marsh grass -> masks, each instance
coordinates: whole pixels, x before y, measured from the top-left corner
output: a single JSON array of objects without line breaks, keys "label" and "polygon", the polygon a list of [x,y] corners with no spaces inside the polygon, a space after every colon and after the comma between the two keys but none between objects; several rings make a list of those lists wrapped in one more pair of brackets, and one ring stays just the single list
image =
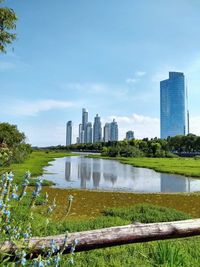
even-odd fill
[{"label": "marsh grass", "polygon": [[89,157],[98,158],[108,159],[113,160],[117,160],[125,164],[129,164],[136,167],[140,167],[149,168],[159,172],[165,173],[178,174],[186,176],[195,177],[197,178],[200,177],[200,162],[199,160],[195,160],[195,158],[180,158],[182,157],[175,158],[147,158],[143,157],[135,158],[131,158],[115,157],[117,158],[98,156],[100,155],[89,155]]}]

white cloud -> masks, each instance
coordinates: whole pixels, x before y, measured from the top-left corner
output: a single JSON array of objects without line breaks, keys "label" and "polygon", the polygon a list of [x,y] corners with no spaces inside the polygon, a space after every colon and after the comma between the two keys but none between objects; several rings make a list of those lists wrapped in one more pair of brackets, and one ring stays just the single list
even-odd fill
[{"label": "white cloud", "polygon": [[67,101],[62,101],[50,99],[44,99],[46,100],[30,101],[14,101],[13,103],[6,105],[3,109],[5,113],[13,114],[19,116],[19,115],[28,116],[35,116],[39,114],[40,112],[47,111],[54,109],[64,109],[72,107],[76,105],[75,103]]},{"label": "white cloud", "polygon": [[141,76],[139,77],[146,75],[146,72],[142,71],[139,71],[135,72],[136,77],[137,76]]},{"label": "white cloud", "polygon": [[127,78],[126,81],[127,84],[133,84],[137,83],[138,79],[132,78]]},{"label": "white cloud", "polygon": [[84,93],[85,96],[86,94],[88,99],[88,94],[92,96],[105,96],[120,97],[124,96],[128,94],[128,92],[127,88],[123,88],[117,85],[113,84],[95,83],[68,83],[64,84],[64,83],[60,85],[63,90],[76,90],[81,93]]},{"label": "white cloud", "polygon": [[194,116],[196,117],[191,117],[190,122],[190,133],[197,134],[195,135],[200,135],[200,116]]},{"label": "white cloud", "polygon": [[[130,116],[115,116],[115,115],[107,117],[107,121],[111,121],[113,118],[118,122],[119,132],[119,139],[122,140],[124,139],[127,131],[129,130],[133,130],[136,138],[141,138],[150,137],[148,138],[155,137],[159,137],[160,133],[160,120],[157,118],[146,116],[139,114],[135,114],[135,113]],[[106,119],[103,120],[106,121]]]}]

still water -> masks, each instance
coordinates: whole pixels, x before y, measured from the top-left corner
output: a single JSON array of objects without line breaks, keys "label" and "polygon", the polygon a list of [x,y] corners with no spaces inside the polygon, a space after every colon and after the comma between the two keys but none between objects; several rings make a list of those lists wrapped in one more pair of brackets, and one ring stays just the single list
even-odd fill
[{"label": "still water", "polygon": [[81,156],[69,157],[59,158],[51,162],[52,165],[45,168],[45,173],[43,176],[44,179],[50,180],[56,183],[55,187],[64,188],[74,188],[89,189],[113,191],[144,192],[189,192],[200,191],[200,180],[184,177],[185,176],[166,174],[156,172],[150,169],[133,167],[129,165],[123,164],[113,160],[108,160],[88,158]]}]

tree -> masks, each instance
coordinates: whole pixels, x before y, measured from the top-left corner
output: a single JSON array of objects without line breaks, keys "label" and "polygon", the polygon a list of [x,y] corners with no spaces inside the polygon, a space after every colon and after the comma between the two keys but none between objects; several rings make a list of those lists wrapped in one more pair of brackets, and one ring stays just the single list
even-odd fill
[{"label": "tree", "polygon": [[8,123],[0,123],[0,166],[11,163],[12,162],[21,162],[25,160],[31,152],[31,147],[30,145],[25,143],[26,139],[25,134],[21,132],[18,130],[16,125],[12,125]]},{"label": "tree", "polygon": [[[16,38],[16,34],[12,31],[16,29],[16,25],[17,17],[13,9],[5,7],[1,7],[0,10],[0,52],[6,52],[6,47],[9,43],[10,45]],[[4,2],[2,1],[4,0],[0,0],[0,3]]]}]

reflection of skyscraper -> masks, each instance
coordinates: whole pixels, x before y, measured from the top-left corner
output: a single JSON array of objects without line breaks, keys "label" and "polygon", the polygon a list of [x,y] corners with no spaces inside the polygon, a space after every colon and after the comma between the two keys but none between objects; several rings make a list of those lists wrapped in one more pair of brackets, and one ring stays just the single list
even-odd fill
[{"label": "reflection of skyscraper", "polygon": [[101,161],[93,159],[92,158],[92,163],[91,163],[93,166],[93,170],[92,174],[93,180],[93,186],[94,188],[98,188],[99,186],[100,181],[101,177]]},{"label": "reflection of skyscraper", "polygon": [[99,115],[98,117],[98,113],[94,119],[93,134],[93,140],[94,144],[96,142],[101,142],[102,140],[102,134],[101,121]]},{"label": "reflection of skyscraper", "polygon": [[108,167],[107,165],[104,166],[103,175],[105,181],[109,181],[113,184],[111,185],[114,185],[118,178],[118,174],[117,176],[118,170],[116,168],[116,162],[109,161]]},{"label": "reflection of skyscraper", "polygon": [[110,181],[112,184],[113,186],[117,180],[117,178],[118,178],[116,174],[110,172],[106,173],[107,172],[103,173],[104,180],[106,181]]},{"label": "reflection of skyscraper", "polygon": [[66,127],[66,146],[68,146],[72,144],[72,121],[68,121]]},{"label": "reflection of skyscraper", "polygon": [[83,158],[82,156],[79,160],[78,165],[78,177],[80,180],[80,184],[81,188],[86,189],[87,185],[87,181],[90,181],[91,177],[91,164],[88,163],[88,159],[85,160],[84,156]]},{"label": "reflection of skyscraper", "polygon": [[177,177],[174,175],[170,175],[162,173],[160,174],[161,184],[161,192],[186,192],[188,191],[187,184],[187,178],[177,176]]},{"label": "reflection of skyscraper", "polygon": [[69,161],[65,162],[65,180],[67,181],[71,181],[71,162],[70,161],[68,162]]},{"label": "reflection of skyscraper", "polygon": [[165,140],[168,136],[185,135],[186,122],[185,121],[185,87],[184,74],[179,72],[169,72],[169,79],[160,82],[160,105],[161,127],[161,138]]}]

